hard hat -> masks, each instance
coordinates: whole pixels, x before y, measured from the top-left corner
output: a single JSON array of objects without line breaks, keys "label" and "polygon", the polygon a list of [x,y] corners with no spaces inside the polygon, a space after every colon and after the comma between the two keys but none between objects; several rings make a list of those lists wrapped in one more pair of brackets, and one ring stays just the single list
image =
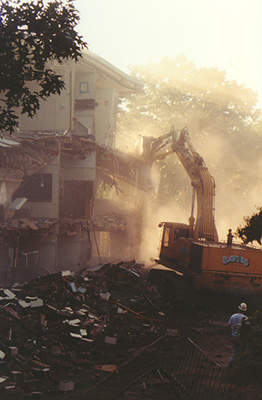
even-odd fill
[{"label": "hard hat", "polygon": [[242,303],[238,306],[239,310],[243,311],[247,311],[247,304],[246,303]]}]

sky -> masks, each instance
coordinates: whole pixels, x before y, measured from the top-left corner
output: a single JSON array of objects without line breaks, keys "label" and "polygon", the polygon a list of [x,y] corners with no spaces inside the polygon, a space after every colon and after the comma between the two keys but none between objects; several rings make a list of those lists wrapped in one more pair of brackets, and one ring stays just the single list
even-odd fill
[{"label": "sky", "polygon": [[129,73],[129,67],[133,65],[143,65],[149,62],[157,62],[166,57],[174,58],[178,56],[184,55],[198,67],[211,67],[226,71],[228,80],[236,80],[238,84],[243,84],[258,93],[260,105],[262,103],[262,0],[75,0],[75,6],[80,14],[80,22],[77,29],[87,43],[90,50],[94,52],[125,72]]}]

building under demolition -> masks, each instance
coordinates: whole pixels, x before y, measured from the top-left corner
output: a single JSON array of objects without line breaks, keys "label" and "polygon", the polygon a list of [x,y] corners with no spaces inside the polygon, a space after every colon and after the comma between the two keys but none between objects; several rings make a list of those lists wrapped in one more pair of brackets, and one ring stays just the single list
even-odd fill
[{"label": "building under demolition", "polygon": [[0,188],[1,204],[0,279],[4,285],[19,280],[27,280],[46,273],[67,269],[75,270],[87,265],[90,260],[101,262],[109,259],[115,247],[124,249],[129,247],[126,220],[120,210],[107,214],[102,203],[95,212],[95,191],[99,182],[104,181],[111,186],[117,186],[117,177],[121,177],[129,184],[143,187],[142,161],[115,151],[117,105],[120,98],[139,90],[141,84],[96,55],[88,51],[84,53],[82,59],[76,63],[70,61],[61,65],[53,63],[52,68],[61,75],[66,85],[60,96],[54,95],[41,104],[40,110],[33,120],[19,115],[19,132],[11,137],[5,137],[0,140],[0,171],[1,177]]}]

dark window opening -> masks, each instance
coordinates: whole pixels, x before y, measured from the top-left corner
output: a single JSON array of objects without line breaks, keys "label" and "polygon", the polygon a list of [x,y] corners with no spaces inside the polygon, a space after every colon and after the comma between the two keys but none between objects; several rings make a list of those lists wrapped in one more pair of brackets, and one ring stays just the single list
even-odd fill
[{"label": "dark window opening", "polygon": [[167,227],[165,227],[163,238],[163,245],[164,247],[168,247],[169,245],[169,241],[171,229]]},{"label": "dark window opening", "polygon": [[189,229],[187,228],[175,228],[174,230],[173,239],[174,241],[178,239],[179,238],[183,238],[181,237],[188,238],[189,238]]},{"label": "dark window opening", "polygon": [[52,174],[48,174],[44,173],[40,174],[38,173],[31,176],[25,176],[23,182],[15,192],[13,196],[13,200],[18,197],[22,197],[27,198],[28,201],[41,202],[52,202]]},{"label": "dark window opening", "polygon": [[94,110],[96,106],[97,108],[98,103],[94,100],[96,99],[76,99],[75,102],[75,108],[78,110],[82,110],[89,109]]},{"label": "dark window opening", "polygon": [[93,204],[92,200],[93,196],[93,181],[64,181],[63,185],[60,189],[60,217],[89,217],[92,213]]}]

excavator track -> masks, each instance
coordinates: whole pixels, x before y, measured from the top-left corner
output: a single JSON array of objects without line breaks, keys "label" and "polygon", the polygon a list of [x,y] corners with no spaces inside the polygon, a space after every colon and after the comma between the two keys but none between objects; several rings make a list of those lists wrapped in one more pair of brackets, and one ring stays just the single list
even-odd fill
[{"label": "excavator track", "polygon": [[194,305],[195,294],[191,277],[181,276],[174,271],[171,271],[155,268],[150,271],[149,276],[149,282],[155,286],[156,286],[158,291],[167,302],[174,304],[180,304],[188,307]]},{"label": "excavator track", "polygon": [[209,291],[196,291],[193,286],[193,280],[191,276],[180,275],[173,271],[161,267],[152,269],[151,270],[148,277],[149,283],[157,287],[157,289],[161,296],[170,304],[179,306],[180,308],[193,309],[205,309],[211,310],[220,308],[230,313],[232,310],[232,305],[238,306],[237,305],[244,301],[248,304],[249,312],[252,313],[261,308],[261,296],[250,295],[236,295],[232,293],[217,293]]}]

